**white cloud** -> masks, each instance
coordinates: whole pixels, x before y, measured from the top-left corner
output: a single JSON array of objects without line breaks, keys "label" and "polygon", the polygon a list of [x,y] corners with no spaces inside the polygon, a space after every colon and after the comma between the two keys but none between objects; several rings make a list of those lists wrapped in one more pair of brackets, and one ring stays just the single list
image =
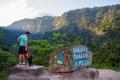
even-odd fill
[{"label": "white cloud", "polygon": [[12,2],[16,1],[14,0],[0,0],[0,6],[3,6],[11,3]]},{"label": "white cloud", "polygon": [[4,26],[8,25],[17,20],[24,19],[22,18],[27,18],[35,15],[36,11],[34,14],[33,8],[28,7],[27,5],[28,5],[26,1],[27,0],[17,0],[7,5],[0,7],[0,26]]},{"label": "white cloud", "polygon": [[50,15],[59,16],[63,13],[69,10],[72,10],[85,7],[89,7],[109,5],[113,4],[120,3],[120,0],[110,0],[106,1],[102,0],[99,0],[99,2],[96,0],[68,0],[70,1],[66,0],[0,0],[0,26],[4,26],[9,25],[13,22],[24,18],[32,18],[46,15]]},{"label": "white cloud", "polygon": [[[64,0],[50,0],[52,1],[48,0],[27,0],[28,4],[28,6],[33,7],[34,7],[34,8],[36,12],[36,14],[40,15],[40,17],[42,12],[42,15],[48,14],[56,16],[60,16],[62,13],[67,11],[70,10],[69,5],[66,4],[69,4],[70,0],[69,2]],[[73,6],[72,4],[71,8]]]}]

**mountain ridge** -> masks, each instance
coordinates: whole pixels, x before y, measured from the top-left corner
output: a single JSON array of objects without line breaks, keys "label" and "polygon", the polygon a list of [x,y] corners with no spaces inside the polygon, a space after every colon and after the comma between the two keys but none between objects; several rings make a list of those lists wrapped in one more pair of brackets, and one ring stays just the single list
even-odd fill
[{"label": "mountain ridge", "polygon": [[10,25],[6,27],[6,29],[17,30],[30,31],[32,33],[41,33],[45,34],[44,33],[58,30],[67,26],[76,25],[81,29],[82,28],[86,28],[94,32],[95,32],[100,35],[103,34],[100,30],[101,24],[103,27],[110,26],[106,24],[109,23],[113,24],[111,23],[118,18],[119,18],[120,10],[120,5],[118,4],[116,4],[116,5],[100,7],[89,8],[85,8],[72,10],[69,11],[64,13],[60,16],[55,17],[49,16],[38,17],[33,19],[28,19],[28,18],[17,21]]}]

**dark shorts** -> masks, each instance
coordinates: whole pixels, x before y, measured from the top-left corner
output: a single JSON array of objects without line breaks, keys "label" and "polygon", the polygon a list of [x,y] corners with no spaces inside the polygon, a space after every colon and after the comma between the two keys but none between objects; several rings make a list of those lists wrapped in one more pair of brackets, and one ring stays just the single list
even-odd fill
[{"label": "dark shorts", "polygon": [[26,53],[25,48],[25,46],[20,46],[18,52],[20,54],[25,54]]}]

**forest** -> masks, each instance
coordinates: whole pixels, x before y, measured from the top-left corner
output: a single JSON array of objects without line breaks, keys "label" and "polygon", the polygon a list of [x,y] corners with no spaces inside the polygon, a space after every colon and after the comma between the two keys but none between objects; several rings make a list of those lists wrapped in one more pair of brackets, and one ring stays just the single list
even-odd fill
[{"label": "forest", "polygon": [[[116,6],[117,7],[114,7],[110,8],[106,16],[102,17],[102,15],[97,16],[97,18],[95,19],[93,18],[88,20],[88,18],[83,20],[82,19],[82,23],[78,23],[70,22],[70,24],[65,26],[62,28],[58,30],[53,31],[44,33],[45,34],[31,34],[31,36],[28,43],[29,51],[34,54],[33,64],[42,65],[46,67],[47,69],[48,65],[48,64],[50,53],[56,49],[65,47],[69,46],[82,45],[86,45],[89,49],[89,50],[93,52],[93,54],[92,65],[89,67],[94,67],[100,69],[100,68],[111,69],[119,71],[120,69],[120,8]],[[10,68],[18,63],[18,52],[17,39],[16,35],[13,35],[13,33],[1,27],[0,30],[0,77],[5,77],[8,75],[8,71]],[[99,8],[99,13],[96,14],[101,14],[105,11],[108,10],[107,7],[103,9],[105,10]],[[89,26],[90,27],[86,28],[83,26],[83,28],[79,27],[78,25],[82,26],[83,25]],[[75,13],[70,11],[69,13],[65,13],[68,14],[70,16]],[[71,21],[72,17],[67,17],[68,20]],[[10,43],[10,40],[14,42],[8,45],[8,43]],[[90,25],[92,25],[92,29],[91,30]],[[97,23],[94,21],[98,21]],[[116,8],[117,8],[119,9],[117,10]],[[93,21],[91,20],[94,19]]]}]

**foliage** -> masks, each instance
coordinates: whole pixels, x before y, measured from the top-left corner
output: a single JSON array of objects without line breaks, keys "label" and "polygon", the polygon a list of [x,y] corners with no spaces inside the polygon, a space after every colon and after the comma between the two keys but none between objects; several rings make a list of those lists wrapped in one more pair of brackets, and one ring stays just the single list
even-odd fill
[{"label": "foliage", "polygon": [[33,62],[36,64],[47,66],[48,66],[48,62],[50,53],[54,50],[54,47],[49,44],[48,41],[44,40],[33,40],[29,41],[30,46],[29,44],[29,51],[32,53],[30,54],[35,56],[34,57]]},{"label": "foliage", "polygon": [[[49,56],[51,52],[56,49],[68,46],[83,45],[87,45],[89,49],[93,52],[93,62],[91,66],[93,67],[100,68],[110,68],[118,70],[120,70],[120,5],[113,5],[115,6],[110,6],[99,8],[89,8],[79,9],[71,11],[65,13],[61,16],[56,19],[54,24],[55,30],[49,31],[49,28],[45,27],[48,31],[49,32],[43,31],[41,35],[41,33],[36,34],[32,34],[30,38],[31,39],[28,44],[29,48],[29,52],[34,55],[33,62],[34,64],[43,65],[47,67],[48,66]],[[17,52],[18,48],[16,42],[17,41],[16,39],[20,32],[16,31],[10,31],[3,28],[0,28],[0,77],[2,77],[6,76],[8,69],[12,66],[16,64],[17,64],[18,59]],[[45,18],[45,22],[46,20],[48,18]],[[45,25],[47,24],[46,22]]]},{"label": "foliage", "polygon": [[[7,72],[10,68],[10,67],[14,66],[17,62],[17,60],[16,56],[11,53],[3,51],[0,50],[0,77],[5,77],[6,76],[5,72],[6,74]],[[3,73],[4,72],[4,75]]]}]

